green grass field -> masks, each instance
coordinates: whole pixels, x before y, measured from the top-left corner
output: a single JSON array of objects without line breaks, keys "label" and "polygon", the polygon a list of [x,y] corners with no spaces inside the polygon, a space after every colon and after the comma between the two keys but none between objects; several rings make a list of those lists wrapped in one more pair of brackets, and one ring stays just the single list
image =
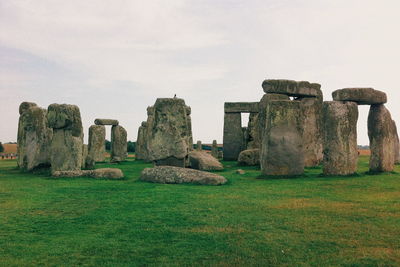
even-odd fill
[{"label": "green grass field", "polygon": [[[0,161],[0,266],[228,266],[400,266],[400,173],[400,166],[396,167],[396,172],[377,175],[367,175],[368,157],[361,157],[359,167],[359,174],[351,177],[320,177],[321,168],[308,168],[303,178],[259,180],[260,171],[254,167],[237,167],[234,162],[224,162],[227,170],[220,173],[230,180],[225,186],[167,185],[146,183],[138,180],[141,169],[151,165],[140,162],[130,161],[117,165],[99,164],[95,167],[120,167],[127,177],[123,181],[97,180],[86,178],[53,179],[45,173],[27,174],[16,170],[16,161]],[[243,175],[234,173],[239,168],[247,172]]]}]

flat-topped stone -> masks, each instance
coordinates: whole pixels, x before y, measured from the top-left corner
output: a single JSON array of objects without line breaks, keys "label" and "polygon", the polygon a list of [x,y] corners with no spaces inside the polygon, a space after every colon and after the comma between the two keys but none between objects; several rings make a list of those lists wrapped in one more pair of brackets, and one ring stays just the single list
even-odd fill
[{"label": "flat-topped stone", "polygon": [[115,126],[119,125],[119,121],[118,120],[110,119],[95,119],[94,123],[97,125],[110,125]]},{"label": "flat-topped stone", "polygon": [[307,81],[280,80],[270,79],[266,79],[262,84],[265,93],[273,93],[282,94],[290,96],[305,96],[316,97],[321,95],[322,93],[320,89],[321,85],[317,83],[311,83]]},{"label": "flat-topped stone", "polygon": [[345,88],[343,89],[338,89],[332,93],[333,100],[338,101],[350,101],[355,102],[359,105],[383,104],[387,102],[387,98],[386,93],[372,88]]},{"label": "flat-topped stone", "polygon": [[115,168],[99,168],[101,169],[89,170],[84,170],[62,171],[56,171],[52,173],[52,176],[58,178],[64,177],[68,178],[79,177],[89,177],[99,179],[122,179],[124,176],[123,172],[119,169]]},{"label": "flat-topped stone", "polygon": [[225,113],[243,113],[241,112],[248,113],[258,113],[259,111],[259,103],[257,102],[225,102],[224,105],[224,109]]}]

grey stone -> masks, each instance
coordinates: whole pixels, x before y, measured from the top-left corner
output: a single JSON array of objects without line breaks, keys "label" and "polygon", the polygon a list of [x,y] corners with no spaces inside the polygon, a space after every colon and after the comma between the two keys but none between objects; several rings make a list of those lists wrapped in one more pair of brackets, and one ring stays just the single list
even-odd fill
[{"label": "grey stone", "polygon": [[222,170],[223,170],[223,165],[215,158],[210,154],[204,151],[191,151],[189,154],[189,158],[190,166],[191,168],[205,171]]},{"label": "grey stone", "polygon": [[29,171],[37,167],[50,165],[50,143],[52,138],[53,132],[48,126],[47,117],[47,111],[37,106],[35,103],[23,102],[19,109],[21,113],[18,126],[18,135],[17,139],[18,145],[18,156],[17,163],[20,169]]},{"label": "grey stone", "polygon": [[202,142],[201,141],[197,141],[196,148],[197,151],[202,151]]},{"label": "grey stone", "polygon": [[259,134],[259,126],[258,113],[250,113],[249,115],[249,119],[246,134],[246,138],[245,142],[246,146],[245,145],[244,149],[259,149],[261,145],[261,138]]},{"label": "grey stone", "polygon": [[395,140],[394,138],[395,144],[394,142],[395,159],[395,164],[400,164],[400,142],[399,138],[396,124],[394,120],[392,121],[393,123],[394,136]]},{"label": "grey stone", "polygon": [[193,144],[192,135],[190,115],[190,108],[186,106],[184,100],[179,98],[158,98],[152,108],[148,109],[148,114],[149,114],[147,122],[148,132],[146,140],[147,142],[147,150],[149,160],[154,161],[156,165],[187,166],[188,162],[187,161],[188,152],[192,149]]},{"label": "grey stone", "polygon": [[239,154],[238,163],[240,165],[251,166],[260,165],[260,149],[248,149],[243,151]]},{"label": "grey stone", "polygon": [[245,174],[245,171],[241,169],[237,169],[235,172],[236,174],[240,174],[241,175]]},{"label": "grey stone", "polygon": [[104,162],[105,160],[105,143],[106,131],[105,126],[101,125],[93,125],[89,127],[89,132],[88,153],[88,161],[93,162]]},{"label": "grey stone", "polygon": [[241,123],[241,113],[225,113],[224,120],[223,143],[223,158],[228,161],[231,160],[237,161],[239,154],[242,150],[244,145],[243,143],[244,139],[243,134]]},{"label": "grey stone", "polygon": [[225,113],[257,113],[259,109],[259,103],[257,102],[225,102],[224,105],[224,109]]},{"label": "grey stone", "polygon": [[81,168],[85,168],[86,166],[86,162],[88,155],[88,145],[84,144],[83,143],[82,152],[82,159]]},{"label": "grey stone", "polygon": [[357,104],[353,102],[328,101],[323,103],[324,139],[323,175],[349,175],[354,174],[357,170],[358,151],[357,148],[357,131],[358,109]]},{"label": "grey stone", "polygon": [[158,166],[153,168],[146,168],[141,172],[140,180],[149,182],[167,184],[175,184],[188,183],[204,185],[221,185],[226,183],[227,181],[224,177],[219,175],[207,172],[191,169],[169,166]]},{"label": "grey stone", "polygon": [[83,152],[82,154],[83,140],[83,130],[79,108],[75,105],[59,104],[52,104],[48,107],[47,116],[49,127],[53,128],[53,137],[51,141],[50,157],[52,172],[61,171],[80,170],[82,166],[82,160]]},{"label": "grey stone", "polygon": [[372,88],[345,88],[337,90],[332,93],[333,100],[338,101],[350,101],[355,102],[360,105],[383,104],[387,102],[387,98],[386,93],[376,90]]},{"label": "grey stone", "polygon": [[211,151],[211,155],[215,158],[218,159],[218,150],[217,141],[215,140],[213,140]]},{"label": "grey stone", "polygon": [[111,162],[118,162],[125,161],[127,156],[127,132],[122,126],[118,125],[116,126],[112,126],[111,133]]},{"label": "grey stone", "polygon": [[147,152],[147,146],[146,142],[147,134],[147,122],[142,122],[141,126],[139,127],[138,132],[136,146],[135,155],[137,160],[146,160],[148,159]]},{"label": "grey stone", "polygon": [[102,169],[90,170],[85,170],[63,171],[56,171],[52,173],[52,176],[56,178],[65,178],[84,177],[88,177],[100,179],[122,179],[124,176],[123,172],[119,169],[115,168],[100,168]]},{"label": "grey stone", "polygon": [[300,102],[287,100],[275,100],[270,102],[267,106],[266,115],[267,113],[265,134],[264,134],[260,156],[261,170],[262,174],[269,176],[292,176],[304,174],[304,158],[302,124],[301,107]]},{"label": "grey stone", "polygon": [[316,83],[311,83],[307,81],[280,80],[268,79],[270,80],[265,80],[262,84],[265,93],[271,93],[284,94],[290,96],[296,96],[300,97],[305,96],[313,96],[315,97],[319,95],[321,85]]},{"label": "grey stone", "polygon": [[383,104],[381,105],[371,105],[368,117],[368,134],[370,142],[370,147],[371,153],[369,165],[371,172],[388,172],[393,171],[395,162],[395,148],[396,140],[394,124],[392,119],[390,113]]},{"label": "grey stone", "polygon": [[94,123],[97,125],[108,125],[115,126],[119,125],[119,121],[118,120],[110,119],[95,119]]}]

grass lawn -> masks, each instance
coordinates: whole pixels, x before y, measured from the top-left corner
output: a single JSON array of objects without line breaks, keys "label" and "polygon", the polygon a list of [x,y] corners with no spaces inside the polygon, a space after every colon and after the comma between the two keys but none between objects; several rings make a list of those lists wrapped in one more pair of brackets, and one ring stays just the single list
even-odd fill
[{"label": "grass lawn", "polygon": [[[86,178],[52,179],[45,173],[30,174],[17,171],[15,161],[0,161],[0,266],[177,266],[400,266],[400,173],[400,166],[396,166],[396,172],[377,175],[367,175],[368,157],[360,157],[359,175],[348,177],[320,177],[321,168],[308,168],[303,178],[259,180],[260,171],[255,167],[237,167],[234,162],[224,162],[226,170],[220,173],[230,181],[225,186],[167,185],[146,183],[138,180],[141,169],[151,165],[133,160],[117,165],[125,173],[126,179],[121,181],[97,180]],[[97,168],[115,166],[111,164],[97,164]],[[234,173],[239,168],[247,172],[243,175]]]}]

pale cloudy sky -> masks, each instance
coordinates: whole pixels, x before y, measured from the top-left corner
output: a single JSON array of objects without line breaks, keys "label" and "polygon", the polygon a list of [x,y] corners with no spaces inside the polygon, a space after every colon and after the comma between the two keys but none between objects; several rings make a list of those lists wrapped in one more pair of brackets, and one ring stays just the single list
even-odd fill
[{"label": "pale cloudy sky", "polygon": [[[325,100],[331,100],[331,91],[346,87],[373,87],[388,94],[388,107],[397,123],[400,115],[398,80],[400,72],[400,0],[241,0],[167,0],[114,0],[110,1],[90,0],[0,0],[0,142],[16,141],[19,103],[30,100],[45,108],[52,103],[67,103],[79,105],[86,133],[88,128],[97,117],[118,119],[128,132],[128,139],[135,141],[139,124],[146,119],[146,107],[153,104],[157,97],[171,97],[175,94],[184,99],[192,109],[193,133],[195,141],[211,142],[214,138],[222,143],[223,121],[223,103],[227,101],[258,101],[263,95],[261,84],[265,78],[283,78],[321,83]],[[366,125],[368,106],[359,108],[359,144],[368,144]]]}]

